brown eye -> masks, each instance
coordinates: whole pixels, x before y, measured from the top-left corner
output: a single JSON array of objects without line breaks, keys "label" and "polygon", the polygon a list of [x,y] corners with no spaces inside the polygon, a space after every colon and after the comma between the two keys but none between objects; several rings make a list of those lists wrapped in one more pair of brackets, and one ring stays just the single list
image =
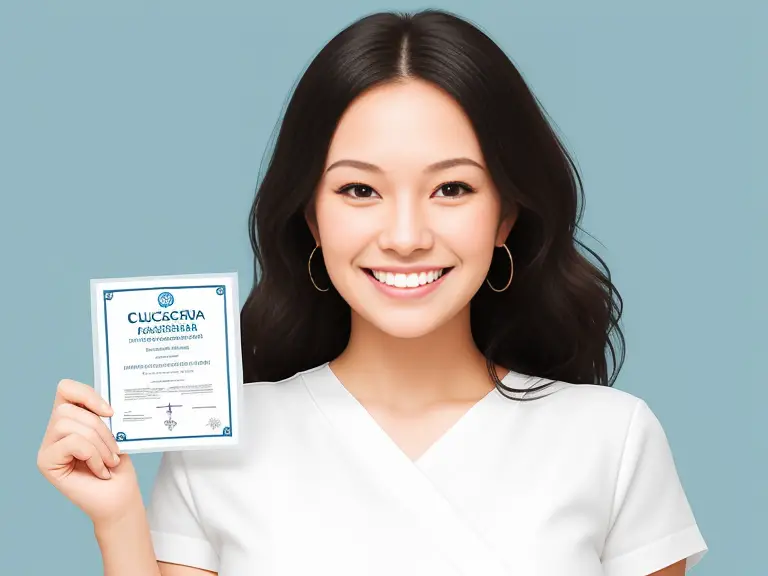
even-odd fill
[{"label": "brown eye", "polygon": [[349,184],[339,189],[337,193],[346,195],[356,199],[369,199],[379,196],[371,187],[361,184]]},{"label": "brown eye", "polygon": [[361,198],[369,198],[374,194],[373,189],[367,186],[355,186],[350,189],[357,190],[356,197]]},{"label": "brown eye", "polygon": [[469,185],[459,182],[451,182],[442,185],[435,193],[434,195],[438,197],[453,198],[459,197],[465,194],[472,192],[473,190]]}]

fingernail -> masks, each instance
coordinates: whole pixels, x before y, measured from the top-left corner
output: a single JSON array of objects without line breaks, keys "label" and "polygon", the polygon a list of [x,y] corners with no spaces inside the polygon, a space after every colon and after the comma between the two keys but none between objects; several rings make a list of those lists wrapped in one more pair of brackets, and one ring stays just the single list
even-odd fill
[{"label": "fingernail", "polygon": [[107,469],[105,469],[102,475],[103,478],[105,479],[109,479],[111,478],[111,474],[109,470]]},{"label": "fingernail", "polygon": [[113,459],[115,464],[119,464],[120,460],[120,459],[118,455],[119,454],[113,453]]}]

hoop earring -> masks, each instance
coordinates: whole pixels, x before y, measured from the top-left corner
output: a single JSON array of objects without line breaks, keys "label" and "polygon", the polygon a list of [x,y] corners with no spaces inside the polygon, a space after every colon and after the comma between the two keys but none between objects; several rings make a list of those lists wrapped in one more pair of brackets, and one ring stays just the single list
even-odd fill
[{"label": "hoop earring", "polygon": [[311,282],[317,291],[323,292],[327,292],[330,288],[322,289],[318,287],[313,278],[311,270],[311,266],[312,258],[315,252],[320,246],[317,244],[310,254],[308,262],[308,271]]},{"label": "hoop earring", "polygon": [[493,287],[488,279],[486,277],[486,282],[491,289],[495,292],[500,293],[506,291],[511,284],[514,273],[514,264],[512,256],[510,251],[506,244],[501,245],[506,251],[508,255],[510,263],[510,273],[508,281],[505,286],[501,289],[497,289]]}]

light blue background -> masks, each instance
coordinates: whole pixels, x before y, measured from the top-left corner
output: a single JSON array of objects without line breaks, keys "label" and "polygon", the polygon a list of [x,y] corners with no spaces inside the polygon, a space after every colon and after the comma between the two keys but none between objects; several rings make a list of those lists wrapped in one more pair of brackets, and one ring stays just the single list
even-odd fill
[{"label": "light blue background", "polygon": [[[238,270],[243,301],[252,279],[246,220],[264,153],[291,87],[312,56],[336,31],[370,10],[421,8],[413,3],[343,2],[44,2],[3,0],[0,6],[0,246],[2,260],[0,353],[3,379],[0,574],[100,575],[101,563],[89,521],[40,476],[34,463],[59,378],[68,377],[92,383],[89,278]],[[767,27],[765,3],[681,2],[515,1],[475,0],[440,4],[477,22],[508,52],[546,108],[582,170],[588,199],[584,228],[601,242],[589,241],[607,259],[626,304],[627,361],[617,387],[644,397],[665,425],[687,493],[711,549],[696,575],[757,575],[766,533],[766,381],[756,362],[766,356],[766,191],[765,162],[766,42],[757,38]],[[145,496],[153,481],[158,455],[135,456]]]}]

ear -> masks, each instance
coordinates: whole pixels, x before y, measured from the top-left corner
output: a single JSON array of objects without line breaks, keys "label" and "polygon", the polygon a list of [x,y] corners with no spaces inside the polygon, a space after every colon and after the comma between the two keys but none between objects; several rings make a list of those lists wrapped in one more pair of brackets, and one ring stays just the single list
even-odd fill
[{"label": "ear", "polygon": [[304,216],[310,231],[314,239],[316,245],[320,245],[320,238],[316,219],[314,207],[314,203],[312,202],[304,209]]},{"label": "ear", "polygon": [[505,242],[517,220],[519,212],[519,207],[516,205],[509,209],[500,223],[498,229],[495,244],[496,247],[501,247]]}]

